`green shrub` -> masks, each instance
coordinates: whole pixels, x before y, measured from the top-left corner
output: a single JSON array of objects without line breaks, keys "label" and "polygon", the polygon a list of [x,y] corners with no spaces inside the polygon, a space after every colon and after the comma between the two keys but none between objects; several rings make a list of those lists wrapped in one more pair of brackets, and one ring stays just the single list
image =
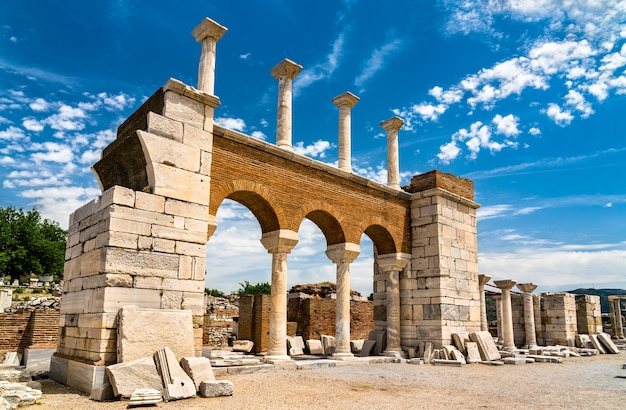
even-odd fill
[{"label": "green shrub", "polygon": [[24,288],[20,287],[16,288],[13,291],[14,294],[23,294],[25,292]]},{"label": "green shrub", "polygon": [[271,287],[270,283],[266,282],[260,283],[253,285],[250,284],[249,281],[244,281],[244,283],[240,283],[240,288],[234,293],[240,296],[245,295],[260,295],[271,294]]},{"label": "green shrub", "polygon": [[205,293],[210,296],[217,297],[223,297],[225,296],[224,292],[221,291],[217,289],[213,289],[205,288]]}]

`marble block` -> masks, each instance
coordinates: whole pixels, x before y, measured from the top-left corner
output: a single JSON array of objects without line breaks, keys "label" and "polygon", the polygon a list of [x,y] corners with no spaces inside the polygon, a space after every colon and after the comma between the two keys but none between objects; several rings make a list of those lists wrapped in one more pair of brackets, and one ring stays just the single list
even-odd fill
[{"label": "marble block", "polygon": [[501,356],[490,333],[487,331],[482,331],[478,332],[474,332],[470,333],[470,339],[478,345],[480,354],[483,361],[493,361],[500,360]]},{"label": "marble block", "polygon": [[311,339],[306,341],[306,346],[309,353],[309,354],[316,355],[323,355],[324,353],[323,347],[321,341],[316,339]]}]

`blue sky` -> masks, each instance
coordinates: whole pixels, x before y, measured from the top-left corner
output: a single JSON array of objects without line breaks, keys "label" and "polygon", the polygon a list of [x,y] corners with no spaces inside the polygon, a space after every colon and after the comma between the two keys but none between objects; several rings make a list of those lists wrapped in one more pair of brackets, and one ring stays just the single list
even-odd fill
[{"label": "blue sky", "polygon": [[[380,122],[398,114],[406,123],[399,135],[401,184],[408,184],[412,175],[435,169],[474,179],[478,215],[479,271],[495,278],[539,283],[539,291],[557,291],[580,287],[626,287],[626,138],[623,124],[626,106],[626,1],[485,0],[389,1],[384,3],[358,0],[303,2],[269,1],[185,2],[185,7],[161,0],[85,2],[40,0],[35,2],[2,2],[0,15],[0,206],[35,207],[65,228],[71,212],[100,193],[90,168],[99,158],[101,150],[114,139],[117,126],[170,77],[196,86],[200,46],[189,33],[206,16],[230,29],[218,43],[215,92],[222,102],[215,115],[220,124],[275,143],[277,83],[268,71],[285,57],[305,67],[294,82],[293,142],[297,152],[334,165],[337,161],[337,110],[330,99],[348,90],[361,98],[352,111],[352,151],[354,172],[386,183],[386,143]],[[218,229],[208,244],[207,287],[230,291],[246,280],[252,283],[270,281],[270,257],[260,243],[260,228],[250,212],[234,202],[225,202],[218,212]],[[325,242],[318,228],[306,220],[300,228],[300,242],[289,258],[289,285],[334,280],[335,267],[324,254]],[[352,266],[352,287],[367,295],[372,292],[372,244],[364,235],[360,255]]]}]

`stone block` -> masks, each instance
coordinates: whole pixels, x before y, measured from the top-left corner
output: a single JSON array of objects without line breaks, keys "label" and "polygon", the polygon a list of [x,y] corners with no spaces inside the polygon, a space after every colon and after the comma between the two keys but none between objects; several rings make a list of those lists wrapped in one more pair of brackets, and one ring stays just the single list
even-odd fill
[{"label": "stone block", "polygon": [[205,381],[201,382],[199,392],[199,396],[207,398],[227,396],[232,396],[234,392],[234,387],[233,383],[227,380],[220,380],[218,381]]},{"label": "stone block", "polygon": [[589,336],[592,344],[595,350],[596,349],[601,354],[606,354],[607,352],[606,348],[605,348],[604,344],[599,341],[598,335],[594,334],[590,334]]},{"label": "stone block", "polygon": [[361,357],[366,357],[370,356],[373,349],[376,343],[376,341],[372,340],[365,340],[362,346],[362,348],[359,355]]},{"label": "stone block", "polygon": [[601,344],[604,345],[605,349],[608,353],[619,354],[620,352],[616,345],[613,342],[608,334],[604,333],[599,333],[597,337]]},{"label": "stone block", "polygon": [[252,350],[254,346],[254,342],[249,340],[235,340],[234,342],[233,340],[232,350],[235,352],[241,352],[250,353]]},{"label": "stone block", "polygon": [[455,332],[457,333],[452,333],[452,339],[454,344],[457,349],[463,353],[467,352],[466,351],[465,343],[470,340],[469,337],[469,333],[467,332]]},{"label": "stone block", "polygon": [[466,342],[465,344],[466,350],[467,356],[466,354],[467,363],[477,363],[482,361],[478,347],[477,343],[475,342]]},{"label": "stone block", "polygon": [[371,351],[371,355],[381,355],[385,348],[386,344],[386,332],[384,331],[374,330],[369,332],[368,340],[372,340],[376,342]]},{"label": "stone block", "polygon": [[152,162],[147,165],[147,169],[150,181],[153,181],[153,193],[159,195],[208,206],[208,195],[205,194],[210,191],[210,178],[207,176],[163,164]]},{"label": "stone block", "polygon": [[507,357],[502,359],[502,360],[504,364],[517,365],[522,365],[527,363],[527,359],[523,357]]},{"label": "stone block", "polygon": [[335,353],[336,345],[336,338],[333,336],[325,335],[321,335],[320,337],[325,355],[329,356]]},{"label": "stone block", "polygon": [[306,347],[309,353],[309,354],[316,355],[323,355],[324,353],[323,347],[321,341],[316,339],[311,339],[306,341]]},{"label": "stone block", "polygon": [[137,132],[143,148],[147,155],[147,161],[156,163],[165,164],[176,168],[193,172],[198,172],[200,168],[200,150],[194,147],[188,146],[174,140],[139,130]]},{"label": "stone block", "polygon": [[200,384],[203,382],[211,382],[215,381],[215,378],[211,364],[209,359],[204,357],[183,357],[180,362],[181,366],[193,381],[196,387],[196,391],[200,391]]},{"label": "stone block", "polygon": [[364,344],[365,340],[351,340],[350,342],[351,352],[356,355],[360,355],[361,352]]},{"label": "stone block", "polygon": [[162,347],[168,347],[173,350],[174,354],[180,357],[194,357],[192,312],[188,310],[141,309],[136,306],[124,306],[119,312],[117,333],[117,349],[118,355],[117,362],[122,363],[149,356]]},{"label": "stone block", "polygon": [[500,360],[501,357],[491,335],[488,331],[481,331],[479,332],[474,332],[469,334],[470,338],[473,342],[477,343],[481,357],[485,361],[493,361]]},{"label": "stone block", "polygon": [[184,124],[190,124],[197,128],[203,129],[204,125],[205,105],[200,102],[184,96],[173,91],[165,91],[164,98],[163,116],[182,122]]},{"label": "stone block", "polygon": [[152,357],[145,357],[140,359],[118,364],[107,366],[106,371],[116,397],[130,398],[135,390],[141,388],[148,388],[155,389],[162,392],[163,388],[162,381],[154,361]]}]

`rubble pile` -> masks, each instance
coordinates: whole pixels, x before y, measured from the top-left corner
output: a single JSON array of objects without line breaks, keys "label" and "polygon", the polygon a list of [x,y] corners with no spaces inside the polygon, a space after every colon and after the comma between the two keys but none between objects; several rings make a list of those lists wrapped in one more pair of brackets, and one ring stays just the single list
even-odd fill
[{"label": "rubble pile", "polygon": [[239,315],[239,295],[230,295],[225,297],[206,296],[206,310],[203,343],[206,345],[216,347],[228,346],[234,338],[234,322],[233,318]]},{"label": "rubble pile", "polygon": [[16,408],[35,404],[42,397],[42,389],[40,383],[32,380],[31,374],[27,371],[25,367],[19,365],[19,356],[14,352],[10,352],[5,355],[2,365],[0,363],[0,409],[5,410],[11,410]]},{"label": "rubble pile", "polygon": [[61,298],[54,296],[47,297],[31,297],[31,299],[27,301],[13,301],[11,306],[4,309],[4,313],[18,313],[26,311],[47,310],[59,310],[60,306],[60,302]]}]

